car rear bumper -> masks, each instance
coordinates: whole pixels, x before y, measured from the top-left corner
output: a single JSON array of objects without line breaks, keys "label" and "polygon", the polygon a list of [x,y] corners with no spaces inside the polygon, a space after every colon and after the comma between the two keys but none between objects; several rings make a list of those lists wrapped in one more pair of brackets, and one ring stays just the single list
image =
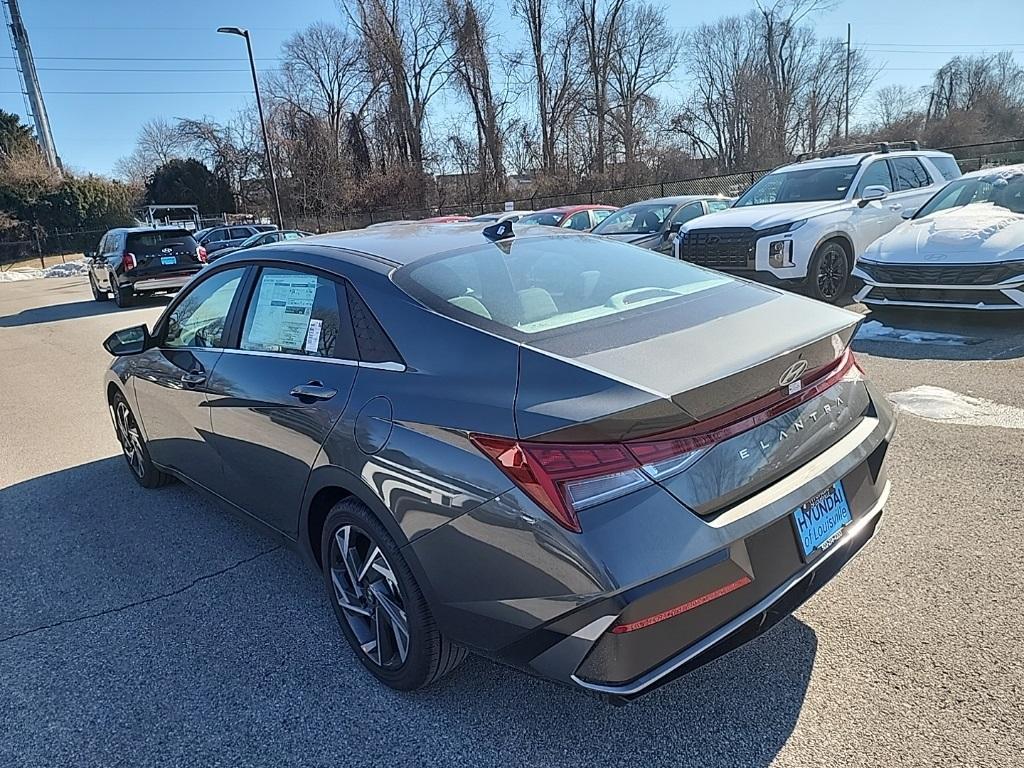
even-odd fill
[{"label": "car rear bumper", "polygon": [[177,272],[166,275],[156,275],[126,282],[137,292],[156,291],[177,290],[184,286],[202,267],[183,272]]},{"label": "car rear bumper", "polygon": [[[617,703],[632,700],[740,646],[787,616],[832,578],[874,535],[890,490],[884,462],[896,424],[888,408],[880,408],[830,449],[768,488],[699,524],[718,537],[716,546],[700,545],[705,554],[627,588],[581,599],[573,609],[487,655],[547,678],[568,683]],[[853,518],[830,547],[803,558],[790,513],[809,497],[835,482],[841,482]],[[645,562],[656,563],[659,553],[652,549],[638,552],[624,540],[622,546]],[[692,541],[666,542],[665,552],[687,550]],[[615,632],[617,626],[635,624],[637,629]],[[668,617],[646,625],[646,619],[664,614]]]}]

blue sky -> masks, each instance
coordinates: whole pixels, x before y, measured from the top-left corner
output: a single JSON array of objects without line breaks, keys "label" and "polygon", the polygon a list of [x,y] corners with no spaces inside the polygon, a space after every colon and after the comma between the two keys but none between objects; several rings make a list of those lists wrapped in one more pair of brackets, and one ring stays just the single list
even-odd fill
[{"label": "blue sky", "polygon": [[[259,67],[274,67],[281,44],[290,34],[315,21],[340,19],[335,0],[289,0],[285,2],[256,2],[252,0],[177,0],[173,3],[143,3],[126,0],[21,0],[21,9],[29,33],[58,151],[66,164],[78,170],[109,173],[118,158],[131,152],[139,126],[151,117],[199,117],[207,114],[218,120],[228,119],[252,97],[243,40],[215,33],[220,25],[247,26],[252,32]],[[846,24],[852,22],[854,45],[866,48],[875,64],[884,67],[875,87],[891,83],[926,84],[932,71],[953,55],[1013,48],[1019,60],[1024,60],[1024,0],[901,0],[889,3],[843,0],[832,10],[812,17],[820,36],[846,37]],[[753,8],[753,0],[719,0],[715,2],[673,0],[665,3],[672,23],[681,29]],[[7,35],[0,35],[0,109],[27,114]],[[506,45],[520,45],[521,36],[514,20],[506,19],[506,2],[495,2],[495,12]],[[223,70],[184,72],[167,70]]]}]

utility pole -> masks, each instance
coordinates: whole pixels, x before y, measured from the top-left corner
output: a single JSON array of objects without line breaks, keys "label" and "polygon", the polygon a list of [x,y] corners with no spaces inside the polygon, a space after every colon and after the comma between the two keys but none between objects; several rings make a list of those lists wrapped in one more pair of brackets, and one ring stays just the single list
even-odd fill
[{"label": "utility pole", "polygon": [[60,172],[59,160],[56,151],[27,33],[18,6],[18,0],[2,0],[7,11],[9,30],[13,46],[16,54],[24,91],[34,124],[37,142],[47,163],[51,169]]},{"label": "utility pole", "polygon": [[844,111],[845,119],[844,139],[849,139],[850,107],[850,76],[852,51],[851,46],[852,31],[851,24],[848,22],[847,29],[846,58],[844,95],[845,105]]}]

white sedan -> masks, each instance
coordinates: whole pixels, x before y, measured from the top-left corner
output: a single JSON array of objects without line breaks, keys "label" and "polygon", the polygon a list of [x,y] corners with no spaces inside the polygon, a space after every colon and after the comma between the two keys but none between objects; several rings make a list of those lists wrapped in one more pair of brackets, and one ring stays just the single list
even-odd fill
[{"label": "white sedan", "polygon": [[1024,310],[1024,165],[1012,165],[972,172],[946,185],[910,218],[869,246],[852,274],[865,282],[854,298],[872,307],[906,306],[993,310]]}]

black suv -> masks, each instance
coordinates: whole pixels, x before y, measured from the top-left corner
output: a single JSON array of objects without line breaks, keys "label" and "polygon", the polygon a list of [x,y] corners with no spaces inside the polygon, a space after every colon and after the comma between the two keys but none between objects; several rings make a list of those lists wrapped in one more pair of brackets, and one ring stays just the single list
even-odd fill
[{"label": "black suv", "polygon": [[135,295],[172,291],[176,291],[204,266],[207,258],[205,249],[197,243],[189,231],[181,228],[136,227],[114,229],[107,232],[101,240],[95,253],[85,253],[89,266],[89,279],[94,299],[105,302],[111,294],[119,307],[130,306]]}]

